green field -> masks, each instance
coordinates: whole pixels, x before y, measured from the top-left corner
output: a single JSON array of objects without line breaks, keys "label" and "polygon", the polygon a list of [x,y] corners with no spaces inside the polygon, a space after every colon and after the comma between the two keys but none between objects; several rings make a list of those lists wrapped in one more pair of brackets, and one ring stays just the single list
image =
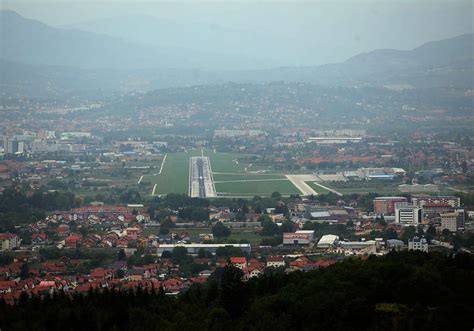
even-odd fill
[{"label": "green field", "polygon": [[[283,174],[268,173],[262,172],[267,169],[259,168],[260,172],[253,172],[248,170],[252,168],[250,165],[250,160],[252,156],[243,154],[229,153],[215,153],[214,151],[206,150],[202,154],[209,157],[211,161],[211,166],[217,192],[219,196],[242,196],[269,195],[274,192],[277,191],[284,195],[294,194],[298,194],[299,192],[290,181],[286,180]],[[184,153],[173,153],[167,154],[163,169],[161,174],[144,176],[142,183],[152,183],[152,189],[156,183],[155,195],[163,195],[171,193],[182,193],[187,194],[189,187],[189,158],[193,156],[201,156],[201,150],[196,150]]]},{"label": "green field", "polygon": [[189,158],[193,156],[200,156],[201,154],[199,150],[184,153],[173,153],[167,154],[165,163],[161,174],[144,176],[143,182],[150,182],[154,185],[156,185],[155,195],[162,195],[172,193],[182,193],[187,194],[189,186]]},{"label": "green field", "polygon": [[258,181],[236,182],[229,182],[219,183],[215,184],[216,190],[219,193],[223,195],[232,196],[245,196],[266,195],[270,195],[274,192],[278,192],[283,195],[298,194],[300,193],[298,189],[288,180],[269,180],[265,181]]},{"label": "green field", "polygon": [[[330,192],[330,191],[315,184],[314,182],[310,181],[308,182],[304,182],[307,184],[314,190],[319,194],[325,194]],[[324,186],[330,187],[328,185],[324,184]]]},{"label": "green field", "polygon": [[214,181],[228,181],[249,180],[257,180],[278,179],[284,179],[285,177],[284,175],[272,174],[253,174],[244,173],[240,174],[214,174]]},{"label": "green field", "polygon": [[284,174],[279,174],[271,173],[271,169],[253,166],[250,161],[244,159],[248,157],[251,160],[251,155],[227,153],[215,153],[211,151],[206,151],[205,155],[211,159],[211,163],[215,184],[216,190],[219,196],[242,196],[269,195],[274,192],[277,191],[284,195],[295,194],[300,193],[289,180],[285,180]]}]

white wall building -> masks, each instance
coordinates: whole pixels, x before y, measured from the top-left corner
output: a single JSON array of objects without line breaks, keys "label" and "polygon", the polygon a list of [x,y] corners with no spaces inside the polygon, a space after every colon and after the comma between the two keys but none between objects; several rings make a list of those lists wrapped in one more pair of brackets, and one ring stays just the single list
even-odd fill
[{"label": "white wall building", "polygon": [[408,250],[416,250],[426,252],[428,252],[428,243],[426,239],[425,238],[421,238],[415,237],[411,240],[409,240],[408,245]]},{"label": "white wall building", "polygon": [[419,224],[422,220],[423,216],[423,209],[415,206],[411,206],[405,205],[406,206],[401,206],[396,208],[395,211],[395,222],[404,225],[411,225],[415,226]]},{"label": "white wall building", "polygon": [[0,251],[2,252],[6,251],[10,251],[20,246],[20,240],[18,236],[13,234],[5,233],[0,233]]}]

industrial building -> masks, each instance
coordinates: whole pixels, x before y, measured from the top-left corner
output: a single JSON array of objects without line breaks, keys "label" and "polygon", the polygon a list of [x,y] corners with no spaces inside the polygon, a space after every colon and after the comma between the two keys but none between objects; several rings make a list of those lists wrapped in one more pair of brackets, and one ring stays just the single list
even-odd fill
[{"label": "industrial building", "polygon": [[320,239],[316,246],[319,248],[328,248],[333,247],[337,245],[339,241],[339,236],[335,235],[323,235]]},{"label": "industrial building", "polygon": [[286,245],[307,245],[311,243],[314,239],[314,230],[299,230],[295,232],[291,232],[283,233],[283,244]]}]

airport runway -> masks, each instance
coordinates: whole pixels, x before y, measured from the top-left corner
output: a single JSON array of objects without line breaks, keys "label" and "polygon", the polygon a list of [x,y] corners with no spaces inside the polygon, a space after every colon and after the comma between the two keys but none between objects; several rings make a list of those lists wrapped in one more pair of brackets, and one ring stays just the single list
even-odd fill
[{"label": "airport runway", "polygon": [[190,157],[190,197],[196,197],[203,198],[216,196],[215,186],[213,180],[212,171],[210,167],[210,161],[208,157]]}]

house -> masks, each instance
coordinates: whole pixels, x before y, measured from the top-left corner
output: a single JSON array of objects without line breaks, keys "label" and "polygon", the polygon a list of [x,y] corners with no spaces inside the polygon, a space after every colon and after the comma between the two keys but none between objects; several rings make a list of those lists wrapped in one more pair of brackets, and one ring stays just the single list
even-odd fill
[{"label": "house", "polygon": [[32,245],[41,246],[43,246],[47,244],[47,235],[44,233],[40,233],[36,234],[32,234],[31,236],[31,239]]},{"label": "house", "polygon": [[178,292],[185,288],[184,284],[182,280],[178,278],[171,278],[164,281],[163,281],[162,285],[166,292]]},{"label": "house", "polygon": [[91,277],[92,278],[97,281],[104,281],[109,280],[113,278],[114,273],[112,269],[97,268],[93,270],[90,275]]},{"label": "house", "polygon": [[60,224],[56,230],[58,235],[61,236],[66,236],[70,234],[70,229],[69,225],[65,224]]},{"label": "house", "polygon": [[281,256],[270,256],[269,258],[268,256],[266,263],[266,267],[275,267],[273,268],[283,267],[285,266],[285,262],[283,257]]},{"label": "house", "polygon": [[128,280],[131,281],[142,281],[144,277],[145,273],[145,269],[143,268],[134,268],[136,269],[132,269],[128,270],[127,275],[128,273]]},{"label": "house", "polygon": [[128,228],[126,229],[127,237],[132,240],[136,240],[138,238],[139,230],[138,228]]},{"label": "house", "polygon": [[246,268],[245,271],[243,278],[245,280],[247,280],[251,278],[258,277],[263,273],[261,269],[257,267],[253,267],[255,268]]},{"label": "house", "polygon": [[80,235],[69,235],[65,240],[65,247],[68,248],[76,248],[80,246],[80,243],[82,239],[82,236]]},{"label": "house", "polygon": [[236,267],[242,269],[247,266],[247,262],[245,257],[231,257],[230,260],[230,264],[231,264]]},{"label": "house", "polygon": [[64,262],[45,262],[41,264],[41,270],[47,272],[47,273],[56,274],[66,273],[68,271]]},{"label": "house", "polygon": [[17,283],[16,281],[12,281],[6,280],[4,281],[0,281],[0,294],[12,293],[11,292],[17,287]]},{"label": "house", "polygon": [[118,248],[127,248],[128,246],[128,242],[129,242],[127,238],[122,238],[117,241],[116,246]]},{"label": "house", "polygon": [[214,240],[214,237],[212,233],[201,233],[203,234],[199,234],[199,239],[202,241],[210,241]]},{"label": "house", "polygon": [[305,256],[300,256],[295,260],[290,262],[290,266],[298,268],[302,268],[303,267],[309,263],[309,259]]},{"label": "house", "polygon": [[91,236],[87,236],[82,242],[82,246],[86,248],[91,248],[98,247],[101,240],[101,237],[97,235],[89,235]]}]

